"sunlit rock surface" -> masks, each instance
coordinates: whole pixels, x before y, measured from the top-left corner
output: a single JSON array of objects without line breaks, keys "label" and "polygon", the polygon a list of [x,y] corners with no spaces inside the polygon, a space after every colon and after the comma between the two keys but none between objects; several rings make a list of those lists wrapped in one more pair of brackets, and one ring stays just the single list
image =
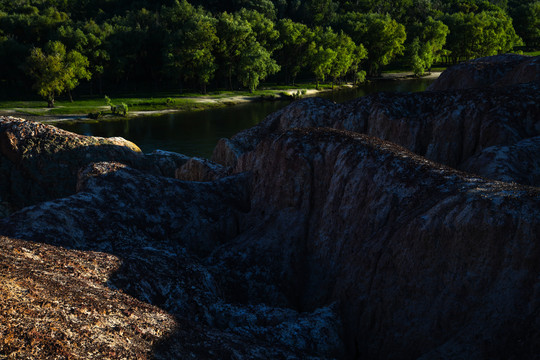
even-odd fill
[{"label": "sunlit rock surface", "polygon": [[269,116],[263,123],[217,145],[213,162],[161,151],[145,155],[124,139],[84,137],[39,124],[12,118],[0,119],[0,275],[0,358],[315,359],[535,359],[540,352],[540,225],[538,82],[501,87],[437,91],[415,94],[375,94],[341,105],[318,99],[305,99]]}]

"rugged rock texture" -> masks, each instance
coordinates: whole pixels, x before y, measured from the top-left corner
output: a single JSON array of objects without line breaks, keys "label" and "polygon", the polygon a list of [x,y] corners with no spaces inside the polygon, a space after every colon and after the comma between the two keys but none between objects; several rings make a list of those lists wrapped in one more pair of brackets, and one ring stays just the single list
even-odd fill
[{"label": "rugged rock texture", "polygon": [[509,182],[517,182],[523,184],[540,184],[540,136],[535,137],[523,140],[511,146],[494,146],[486,148],[476,155],[470,158],[461,165],[461,169],[468,172],[477,172],[489,178]]},{"label": "rugged rock texture", "polygon": [[[512,146],[520,141],[540,135],[540,82],[504,87],[404,94],[400,93],[379,93],[363,97],[339,106],[323,99],[308,99],[299,101],[269,116],[260,125],[239,133],[229,140],[221,140],[214,151],[213,160],[224,165],[233,166],[241,154],[254,149],[257,144],[268,135],[276,131],[294,128],[325,127],[348,130],[375,136],[404,146],[410,150],[429,159],[460,169],[471,158],[480,154],[486,148],[496,146]],[[531,180],[518,164],[512,164],[498,177],[515,181]],[[482,176],[490,176],[492,171],[484,172],[485,167],[473,168],[470,161],[467,166],[467,170]],[[536,183],[526,182],[525,185],[540,185]]]},{"label": "rugged rock texture", "polygon": [[[48,277],[62,279],[75,271],[77,279],[98,277],[114,290],[103,289],[104,302],[111,301],[107,291],[119,294],[118,302],[142,305],[130,296],[173,314],[176,327],[171,335],[172,318],[165,316],[163,323],[146,326],[154,335],[143,340],[128,332],[127,339],[141,343],[131,351],[148,354],[150,345],[156,358],[397,358],[533,358],[540,347],[539,318],[540,198],[539,189],[472,177],[429,161],[391,143],[355,133],[326,129],[305,129],[271,135],[239,159],[232,176],[211,182],[188,182],[157,176],[116,163],[94,163],[79,173],[78,194],[23,209],[0,222],[4,247],[15,242],[14,238],[35,241],[30,252],[21,249],[0,262],[7,283],[21,283],[24,274],[35,266],[25,260],[60,246],[78,250],[58,251],[50,271],[35,274],[35,282],[50,284]],[[113,335],[82,331],[92,318],[69,317],[68,310],[86,307],[92,315],[103,306],[83,299],[51,312],[40,309],[53,296],[54,284],[39,290],[44,302],[26,304],[9,295],[10,306],[25,306],[37,313],[81,321],[81,325],[65,335],[78,347],[103,349],[101,341],[123,348]],[[74,255],[86,259],[96,255],[108,261],[101,271],[71,270]],[[41,348],[47,347],[51,339],[22,335],[25,328],[3,327],[13,335],[12,344],[28,341]],[[137,320],[115,313],[115,324],[121,328]],[[20,319],[14,312],[6,313],[2,325]],[[63,345],[62,352],[75,355],[74,345]],[[5,346],[2,354],[12,354],[13,348]],[[42,323],[30,322],[27,326],[43,327]],[[148,315],[158,310],[147,306]]]},{"label": "rugged rock texture", "polygon": [[[340,106],[317,98],[298,102],[271,116],[258,126],[220,142],[213,156],[222,164],[160,151],[145,155],[123,139],[87,138],[31,122],[6,118],[0,120],[0,211],[9,216],[0,220],[0,358],[315,359],[343,358],[348,359],[536,359],[540,348],[540,188],[516,184],[538,184],[540,123],[538,82],[502,87],[427,92],[422,94],[375,94]],[[448,165],[484,175],[480,177],[461,172]]]},{"label": "rugged rock texture", "polygon": [[442,73],[440,77],[429,87],[429,90],[438,91],[443,90],[476,88],[492,86],[505,86],[536,81],[540,81],[540,57],[533,57],[511,54],[494,56],[475,59],[470,61],[452,66]]},{"label": "rugged rock texture", "polygon": [[188,161],[176,169],[174,177],[179,180],[192,181],[211,181],[219,179],[228,175],[229,169],[221,165],[212,162],[206,159],[198,158],[190,158]]},{"label": "rugged rock texture", "polygon": [[[222,296],[224,292],[202,260],[216,247],[229,241],[238,234],[240,215],[249,209],[246,182],[249,178],[242,174],[210,183],[184,182],[139,171],[118,163],[95,163],[79,172],[78,194],[25,208],[0,222],[0,233],[12,237],[86,251],[103,251],[122,261],[108,278],[108,285],[147,303],[157,306],[175,316],[178,327],[169,338],[161,337],[162,343],[154,351],[154,356],[165,359],[178,358],[231,358],[237,354],[252,359],[281,358],[327,358],[342,357],[344,349],[339,334],[341,328],[340,321],[331,307],[324,306],[309,313],[257,303],[241,306],[229,302]],[[98,344],[94,338],[88,339],[75,328],[71,337],[90,347]],[[124,319],[119,319],[118,327],[129,326]],[[74,354],[71,346],[66,345],[65,353]],[[59,257],[58,264],[67,261]],[[36,344],[41,344],[40,339],[34,339]]]},{"label": "rugged rock texture", "polygon": [[45,201],[75,194],[78,171],[85,166],[95,162],[106,161],[119,162],[152,174],[174,178],[177,170],[187,163],[190,158],[184,155],[158,150],[146,155],[134,144],[122,138],[104,138],[83,136],[65,131],[55,127],[11,117],[0,117],[0,218],[16,210]]},{"label": "rugged rock texture", "polygon": [[76,135],[51,126],[9,117],[0,117],[0,200],[6,212],[19,209],[40,202],[73,194],[75,190],[77,178],[77,173],[81,167],[92,162],[101,161],[120,161],[132,165],[139,163],[144,157],[137,146],[132,143],[121,138],[114,138],[108,139]]},{"label": "rugged rock texture", "polygon": [[0,237],[0,356],[13,359],[100,358],[112,359],[127,358],[148,359],[152,357],[153,347],[159,339],[172,333],[176,325],[173,317],[158,308],[134,299],[120,291],[112,289],[106,284],[110,275],[121,266],[121,259],[108,254],[68,250],[43,244]]},{"label": "rugged rock texture", "polygon": [[252,173],[251,210],[243,221],[242,233],[231,243],[214,252],[213,262],[219,264],[220,274],[232,294],[248,294],[249,301],[255,302],[267,299],[308,311],[324,304],[339,302],[344,325],[348,354],[356,358],[415,358],[423,355],[427,358],[502,358],[534,356],[540,347],[539,318],[540,300],[538,284],[540,248],[540,195],[538,189],[474,178],[428,161],[398,146],[359,134],[327,130],[295,130],[263,140],[256,149],[240,158],[235,171]]}]

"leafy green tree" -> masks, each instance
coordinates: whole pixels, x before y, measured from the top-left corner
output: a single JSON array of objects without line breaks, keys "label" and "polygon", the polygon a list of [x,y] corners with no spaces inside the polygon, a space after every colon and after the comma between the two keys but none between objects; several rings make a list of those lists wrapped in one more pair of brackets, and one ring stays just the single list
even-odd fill
[{"label": "leafy green tree", "polygon": [[249,88],[250,92],[253,92],[256,88],[261,80],[265,79],[269,75],[274,74],[278,72],[280,68],[275,61],[271,57],[269,52],[261,45],[258,42],[254,41],[245,48],[240,59],[238,70],[238,76],[243,85]]},{"label": "leafy green tree", "polygon": [[80,79],[90,79],[90,72],[87,70],[88,66],[88,60],[78,52],[73,50],[66,54],[65,46],[61,43],[57,41],[47,43],[44,51],[40,48],[34,48],[27,60],[27,67],[30,73],[36,80],[34,87],[38,94],[46,99],[49,107],[54,107],[55,96],[67,91],[71,90],[77,86]]},{"label": "leafy green tree", "polygon": [[[90,66],[90,70],[94,78],[97,78],[98,82],[99,93],[102,93],[102,77],[106,67],[109,63],[111,57],[105,47],[108,38],[113,32],[112,26],[107,23],[99,25],[94,20],[90,20],[82,23],[79,23],[75,26],[61,26],[58,30],[58,34],[62,43],[79,52],[89,59]],[[92,85],[91,92],[93,87]]]},{"label": "leafy green tree", "polygon": [[284,73],[286,82],[294,84],[296,77],[300,71],[307,66],[309,55],[308,50],[314,35],[313,31],[305,25],[300,23],[295,22],[289,19],[283,19],[278,22],[276,26],[279,32],[279,41],[283,47],[276,52],[276,57],[281,68]]},{"label": "leafy green tree", "polygon": [[247,46],[255,41],[255,35],[248,20],[243,19],[237,14],[229,14],[225,12],[218,16],[217,28],[217,32],[219,39],[218,55],[220,60],[221,67],[228,79],[229,86],[231,90],[233,89],[232,80],[237,71],[239,63]]},{"label": "leafy green tree", "polygon": [[515,8],[512,14],[516,32],[523,40],[528,47],[532,49],[540,49],[540,1],[535,1],[530,3],[521,5]]},{"label": "leafy green tree", "polygon": [[451,56],[454,62],[464,59],[469,59],[478,57],[494,55],[510,51],[513,47],[522,44],[521,40],[516,34],[512,24],[512,21],[502,10],[497,11],[481,12],[477,14],[471,12],[466,14],[460,12],[449,15],[445,15],[442,20],[449,28],[450,33],[447,38],[446,48],[451,52]]},{"label": "leafy green tree", "polygon": [[357,46],[350,37],[342,32],[336,33],[329,27],[324,29],[317,27],[314,31],[314,36],[311,44],[308,50],[310,68],[316,79],[318,88],[320,81],[324,81],[328,77],[332,77],[332,85],[341,77],[345,76],[351,69],[354,63],[359,61],[362,55],[365,55],[365,51],[359,50]]},{"label": "leafy green tree", "polygon": [[272,21],[276,20],[276,8],[274,4],[271,0],[235,0],[236,4],[236,8],[241,9],[254,10],[259,13],[263,15],[265,19]]},{"label": "leafy green tree", "polygon": [[326,77],[332,72],[332,66],[337,54],[331,47],[331,38],[336,35],[334,34],[331,28],[322,29],[318,27],[314,31],[315,36],[308,49],[309,55],[309,66],[311,71],[315,76],[317,84],[317,90],[319,87],[319,81],[325,81]]},{"label": "leafy green tree", "polygon": [[368,74],[373,76],[379,74],[382,66],[387,65],[395,56],[403,54],[406,36],[405,27],[394,20],[390,16],[370,13],[366,14],[352,12],[341,16],[339,23],[341,28],[352,38],[355,43],[362,44],[367,49],[368,55],[367,64],[368,70]]},{"label": "leafy green tree", "polygon": [[350,37],[342,32],[341,32],[332,39],[331,46],[336,53],[336,56],[332,63],[329,75],[332,77],[332,87],[337,82],[339,78],[344,77],[349,71],[355,60],[361,60],[356,58],[359,54],[357,51],[357,46]]},{"label": "leafy green tree", "polygon": [[408,45],[409,49],[409,54],[411,66],[416,75],[422,75],[426,69],[431,69],[433,62],[438,60],[442,54],[443,48],[446,43],[446,39],[449,32],[448,27],[441,21],[437,21],[430,17],[428,17],[424,23],[416,23],[410,26],[408,33],[414,40]]},{"label": "leafy green tree", "polygon": [[197,82],[201,87],[203,93],[206,93],[206,87],[213,78],[217,67],[213,51],[214,47],[218,44],[219,40],[216,34],[215,19],[207,14],[201,9],[197,9],[190,5],[187,1],[183,0],[182,2],[178,2],[175,7],[166,10],[162,13],[169,23],[168,29],[175,29],[168,35],[167,60],[168,69],[173,72],[176,76],[182,76],[184,80]]},{"label": "leafy green tree", "polygon": [[304,0],[302,7],[303,18],[305,22],[312,25],[327,26],[331,24],[334,20],[337,15],[338,4],[332,0]]},{"label": "leafy green tree", "polygon": [[426,62],[423,58],[423,52],[420,43],[419,38],[415,37],[409,47],[410,57],[409,61],[412,69],[415,75],[420,76],[424,74],[426,67]]},{"label": "leafy green tree", "polygon": [[268,51],[272,53],[282,46],[278,40],[280,35],[279,31],[275,27],[275,23],[263,14],[254,10],[241,9],[238,13],[241,19],[246,21],[249,23],[257,41],[261,45]]}]

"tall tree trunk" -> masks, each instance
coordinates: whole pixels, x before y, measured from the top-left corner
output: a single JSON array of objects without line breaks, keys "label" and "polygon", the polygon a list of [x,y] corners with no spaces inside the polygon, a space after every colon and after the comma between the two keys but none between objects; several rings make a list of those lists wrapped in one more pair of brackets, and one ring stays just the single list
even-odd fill
[{"label": "tall tree trunk", "polygon": [[73,103],[73,100],[71,90],[68,89],[68,94],[70,102]]}]

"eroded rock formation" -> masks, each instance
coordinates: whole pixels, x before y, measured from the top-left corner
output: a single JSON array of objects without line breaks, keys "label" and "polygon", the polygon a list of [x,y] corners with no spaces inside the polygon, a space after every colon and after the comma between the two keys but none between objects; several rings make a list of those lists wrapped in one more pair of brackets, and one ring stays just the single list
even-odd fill
[{"label": "eroded rock formation", "polygon": [[[419,94],[374,94],[340,106],[317,98],[297,102],[216,147],[213,158],[222,164],[160,151],[145,155],[126,140],[84,137],[39,124],[6,117],[0,121],[0,196],[7,216],[0,223],[0,355],[19,358],[74,357],[90,358],[311,359],[441,359],[472,358],[483,359],[536,358],[540,349],[540,200],[538,152],[540,131],[538,82],[505,87],[436,91]],[[494,82],[510,73],[488,71],[486,76]],[[479,177],[454,168],[483,175]]]},{"label": "eroded rock formation", "polygon": [[438,91],[452,89],[460,89],[477,88],[493,86],[507,86],[535,81],[540,81],[540,57],[534,57],[511,54],[505,54],[496,56],[475,59],[467,62],[455,65],[444,71],[441,75],[429,88],[429,90]]},{"label": "eroded rock formation", "polygon": [[527,181],[534,180],[520,164],[511,164],[494,172],[484,166],[474,167],[475,162],[469,159],[479,156],[484,149],[492,147],[507,147],[540,135],[540,82],[531,82],[524,84],[502,87],[415,93],[380,93],[366,96],[341,105],[317,98],[301,100],[269,116],[259,125],[239,133],[232,138],[221,140],[214,151],[213,160],[224,165],[233,166],[241,154],[253,150],[260,141],[273,132],[296,128],[327,127],[363,133],[396,143],[431,160],[498,180],[526,181],[526,185],[540,185]]}]

